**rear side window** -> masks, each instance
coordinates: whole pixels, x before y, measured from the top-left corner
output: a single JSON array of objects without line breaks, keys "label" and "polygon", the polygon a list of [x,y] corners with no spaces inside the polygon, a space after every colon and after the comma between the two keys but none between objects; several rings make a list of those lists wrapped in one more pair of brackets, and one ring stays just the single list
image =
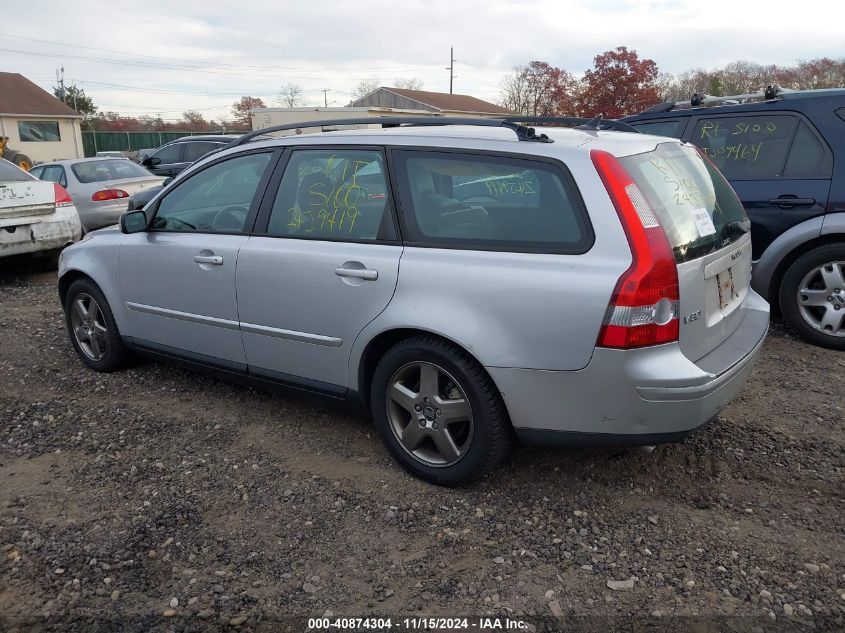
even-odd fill
[{"label": "rear side window", "polygon": [[33,177],[24,171],[20,169],[8,161],[0,158],[0,182],[8,182],[33,180]]},{"label": "rear side window", "polygon": [[586,252],[594,241],[583,202],[568,171],[553,164],[519,158],[439,152],[394,151],[405,224],[409,241],[425,245],[477,249],[531,251],[576,254]]},{"label": "rear side window", "polygon": [[661,120],[659,121],[634,122],[630,123],[642,133],[647,134],[680,138],[685,127],[686,121],[674,120]]},{"label": "rear side window", "polygon": [[799,125],[788,157],[783,176],[789,179],[829,179],[832,174],[832,157],[823,144],[802,120]]},{"label": "rear side window", "polygon": [[49,181],[60,184],[63,186],[67,186],[67,181],[65,171],[63,167],[59,165],[43,166],[42,171],[38,177],[42,180]]},{"label": "rear side window", "polygon": [[732,244],[750,230],[750,223],[738,198],[726,180],[710,162],[703,159],[692,147],[674,143],[661,143],[652,151],[619,159],[631,176],[660,220],[678,262],[686,262],[706,255]]},{"label": "rear side window", "polygon": [[127,159],[114,159],[109,158],[97,161],[89,161],[72,164],[71,168],[78,181],[82,183],[89,183],[140,177],[152,177],[149,171]]},{"label": "rear side window", "polygon": [[698,120],[690,140],[700,147],[726,177],[732,180],[758,180],[775,179],[781,177],[786,160],[798,123],[797,117],[785,115],[766,116],[718,117]]},{"label": "rear side window", "polygon": [[294,150],[279,186],[266,233],[271,236],[327,240],[366,241],[395,238],[384,166],[384,157],[380,151],[351,149],[347,150]]},{"label": "rear side window", "polygon": [[182,158],[182,162],[193,162],[204,156],[210,152],[221,147],[221,144],[213,142],[198,142],[193,142],[185,143],[184,154]]}]

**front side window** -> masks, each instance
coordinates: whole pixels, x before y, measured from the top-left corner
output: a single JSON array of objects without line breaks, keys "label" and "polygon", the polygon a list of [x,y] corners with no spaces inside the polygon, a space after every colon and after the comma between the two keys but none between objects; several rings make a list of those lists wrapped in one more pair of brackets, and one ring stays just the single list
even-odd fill
[{"label": "front side window", "polygon": [[269,221],[267,232],[270,236],[328,240],[367,241],[393,238],[393,226],[388,204],[389,198],[382,153],[377,150],[295,150],[292,154],[279,187]]},{"label": "front side window", "polygon": [[153,163],[158,164],[172,164],[182,162],[183,149],[186,144],[184,143],[176,143],[164,147],[150,155],[150,159],[158,159],[158,161],[153,160]]},{"label": "front side window", "polygon": [[18,122],[19,141],[26,142],[57,142],[61,140],[58,121],[22,121]]},{"label": "front side window", "polygon": [[134,178],[150,177],[151,173],[139,165],[127,159],[114,159],[109,158],[101,160],[89,161],[74,163],[71,168],[79,183],[89,183]]},{"label": "front side window", "polygon": [[395,155],[404,217],[410,240],[424,244],[500,250],[525,250],[547,252],[582,253],[589,249],[593,239],[583,203],[570,174],[556,165],[518,158],[438,152],[396,151]]},{"label": "front side window", "polygon": [[244,230],[247,218],[262,178],[270,163],[272,153],[254,153],[231,158],[212,165],[190,176],[180,183],[161,200],[151,226],[153,230],[223,233],[238,233]]},{"label": "front side window", "polygon": [[729,180],[759,180],[776,179],[782,176],[786,160],[798,122],[797,117],[786,115],[752,115],[754,116],[704,118],[698,121],[690,140],[704,150],[706,154]]}]

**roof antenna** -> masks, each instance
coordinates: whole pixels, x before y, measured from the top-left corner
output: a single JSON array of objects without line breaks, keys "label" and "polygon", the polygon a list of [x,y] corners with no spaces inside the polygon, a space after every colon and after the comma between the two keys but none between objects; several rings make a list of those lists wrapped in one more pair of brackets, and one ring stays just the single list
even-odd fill
[{"label": "roof antenna", "polygon": [[588,122],[578,126],[574,129],[595,130],[599,130],[601,129],[600,125],[602,120],[602,115],[598,115],[588,121]]}]

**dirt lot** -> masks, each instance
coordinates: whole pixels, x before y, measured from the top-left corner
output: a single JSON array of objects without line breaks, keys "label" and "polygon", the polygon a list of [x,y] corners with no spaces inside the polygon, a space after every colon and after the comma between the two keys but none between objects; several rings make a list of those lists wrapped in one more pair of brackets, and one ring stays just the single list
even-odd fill
[{"label": "dirt lot", "polygon": [[[0,270],[0,630],[106,630],[117,620],[137,630],[178,630],[211,626],[300,630],[303,624],[290,616],[371,614],[522,617],[538,629],[558,627],[548,616],[560,609],[569,623],[621,622],[633,616],[687,630],[718,617],[733,630],[845,629],[845,355],[803,344],[775,323],[750,384],[713,424],[683,444],[659,447],[655,451],[518,449],[500,472],[468,489],[437,489],[408,476],[390,460],[368,423],[319,404],[250,390],[152,362],[118,374],[100,375],[85,369],[67,343],[54,287],[55,274],[18,260]],[[606,583],[634,578],[632,590],[612,590]]]}]

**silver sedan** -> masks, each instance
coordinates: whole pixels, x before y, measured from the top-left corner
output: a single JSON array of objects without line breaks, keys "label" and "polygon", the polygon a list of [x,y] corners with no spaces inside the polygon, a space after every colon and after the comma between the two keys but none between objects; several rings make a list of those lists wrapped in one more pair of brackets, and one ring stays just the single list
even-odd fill
[{"label": "silver sedan", "polygon": [[160,185],[166,178],[153,175],[143,167],[127,159],[113,158],[89,158],[58,161],[35,166],[30,172],[37,178],[58,183],[67,189],[76,205],[83,227],[86,232],[117,223],[120,215],[127,210],[129,197],[143,190]]}]

